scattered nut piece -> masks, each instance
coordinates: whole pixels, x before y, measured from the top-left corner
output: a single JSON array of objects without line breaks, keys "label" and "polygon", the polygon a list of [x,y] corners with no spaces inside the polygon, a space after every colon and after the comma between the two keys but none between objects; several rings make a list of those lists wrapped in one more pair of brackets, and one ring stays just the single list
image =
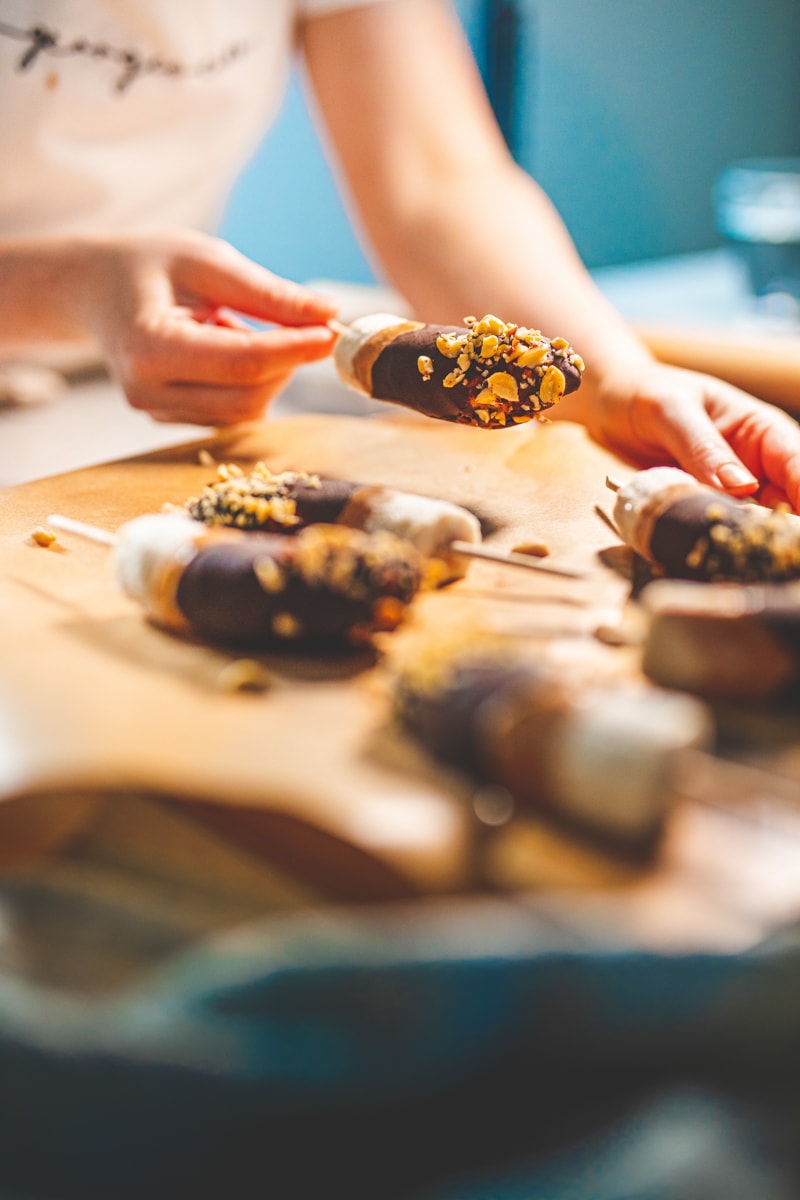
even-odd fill
[{"label": "scattered nut piece", "polygon": [[32,532],[31,537],[34,543],[44,548],[48,548],[54,544],[57,540],[57,535],[52,532],[43,526],[39,526]]},{"label": "scattered nut piece", "polygon": [[542,542],[525,542],[513,547],[512,552],[518,554],[543,558],[549,556],[551,551],[548,545]]},{"label": "scattered nut piece", "polygon": [[221,669],[217,678],[217,684],[222,691],[229,692],[251,691],[256,692],[264,692],[274,687],[276,681],[274,675],[262,664],[256,660],[247,658],[233,660]]},{"label": "scattered nut piece", "polygon": [[201,448],[198,453],[198,464],[205,466],[217,466],[216,461],[209,451],[205,448]]}]

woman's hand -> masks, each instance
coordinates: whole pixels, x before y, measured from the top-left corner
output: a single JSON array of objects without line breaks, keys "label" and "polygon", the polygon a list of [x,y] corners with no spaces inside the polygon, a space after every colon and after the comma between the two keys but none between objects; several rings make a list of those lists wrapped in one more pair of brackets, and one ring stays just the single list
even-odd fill
[{"label": "woman's hand", "polygon": [[[109,367],[133,407],[149,412],[157,421],[225,425],[258,418],[298,366],[326,357],[336,339],[325,324],[335,313],[335,303],[307,289],[276,276],[220,240],[187,230],[155,235],[80,241],[72,249],[72,291],[79,321],[98,341]],[[254,329],[235,314],[241,314],[276,326],[265,330]]]},{"label": "woman's hand", "polygon": [[611,373],[594,388],[593,402],[585,407],[581,416],[593,437],[639,467],[670,464],[678,466],[708,484],[737,496],[753,496],[765,504],[788,503],[794,511],[800,510],[800,426],[784,412],[728,384],[707,375],[639,358],[629,368]]}]

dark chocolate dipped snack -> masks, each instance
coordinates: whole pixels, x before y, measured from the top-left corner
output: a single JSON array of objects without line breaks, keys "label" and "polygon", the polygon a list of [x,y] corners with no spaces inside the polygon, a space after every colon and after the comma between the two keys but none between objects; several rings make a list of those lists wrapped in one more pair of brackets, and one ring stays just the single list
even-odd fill
[{"label": "dark chocolate dipped snack", "polygon": [[438,560],[437,583],[461,577],[466,572],[466,560],[450,550],[454,542],[478,543],[481,539],[480,522],[471,512],[450,502],[379,486],[372,486],[293,471],[274,473],[263,463],[258,463],[247,475],[235,464],[222,464],[218,469],[218,478],[185,505],[190,517],[207,524],[270,532],[292,533],[314,523],[336,524],[368,532],[387,531],[411,543],[424,558]]},{"label": "dark chocolate dipped snack", "polygon": [[293,471],[273,472],[260,461],[247,475],[235,464],[220,464],[217,469],[217,478],[206,486],[199,495],[188,500],[185,507],[191,518],[209,525],[227,526],[264,532],[292,533],[309,524],[337,524],[345,513],[351,498],[360,485],[333,479],[323,479],[317,475]]},{"label": "dark chocolate dipped snack", "polygon": [[800,521],[790,513],[767,509],[735,499],[702,484],[686,473],[675,468],[661,467],[640,472],[618,491],[613,516],[623,540],[646,560],[659,566],[668,577],[698,581],[779,582],[800,578]]},{"label": "dark chocolate dipped snack", "polygon": [[455,652],[434,652],[402,673],[396,689],[396,709],[401,723],[433,756],[481,782],[504,787],[519,808],[549,812],[611,843],[634,849],[649,846],[663,821],[670,799],[670,767],[677,751],[706,742],[710,730],[705,708],[692,699],[652,689],[588,688],[562,680],[552,672],[522,663],[491,647],[475,646]]},{"label": "dark chocolate dipped snack", "polygon": [[232,530],[213,530],[179,515],[163,514],[142,517],[122,527],[117,545],[117,574],[126,592],[141,603],[150,617],[158,624],[206,639],[232,644],[269,647],[281,644],[366,643],[376,631],[393,629],[400,623],[421,582],[422,561],[411,546],[387,533],[370,534],[330,525],[312,526],[292,538],[276,534],[246,534]]},{"label": "dark chocolate dipped snack", "polygon": [[800,701],[800,583],[730,585],[661,580],[649,585],[640,597],[648,619],[643,652],[643,668],[648,677],[661,686],[672,687],[711,700],[753,705]]},{"label": "dark chocolate dipped snack", "polygon": [[505,322],[494,316],[466,317],[463,326],[428,325],[385,314],[374,314],[355,321],[340,334],[334,352],[338,372],[347,383],[374,398],[400,404],[433,418],[490,429],[504,428],[539,418],[563,397],[579,388],[584,363],[562,337],[550,339],[533,329]]}]

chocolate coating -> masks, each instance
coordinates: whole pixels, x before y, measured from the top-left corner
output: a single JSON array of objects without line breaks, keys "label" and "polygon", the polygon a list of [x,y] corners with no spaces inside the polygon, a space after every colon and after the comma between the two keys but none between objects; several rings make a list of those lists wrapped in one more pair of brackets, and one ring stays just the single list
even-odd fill
[{"label": "chocolate coating", "polygon": [[[372,367],[371,395],[375,398],[399,404],[433,418],[485,428],[501,428],[505,422],[481,422],[472,403],[484,388],[486,377],[495,371],[507,372],[517,381],[520,397],[512,406],[512,413],[520,419],[531,419],[544,408],[552,406],[538,400],[542,377],[531,370],[524,370],[515,364],[499,360],[491,363],[475,358],[466,370],[464,381],[447,388],[442,382],[456,367],[455,360],[442,354],[435,344],[440,334],[464,335],[465,327],[428,325],[398,335],[379,354]],[[575,391],[581,383],[581,371],[564,356],[554,356],[551,351],[550,361],[564,374],[566,395]],[[427,356],[434,365],[430,379],[423,378],[418,365],[421,356]]]},{"label": "chocolate coating", "polygon": [[483,706],[491,698],[511,695],[531,683],[531,671],[489,659],[485,661],[464,662],[451,671],[438,687],[424,686],[417,688],[407,681],[398,688],[396,703],[400,720],[425,748],[442,762],[454,765],[469,773],[485,779],[490,773],[478,717]]},{"label": "chocolate coating", "polygon": [[711,699],[755,705],[785,701],[796,705],[800,698],[800,596],[797,584],[743,584],[732,589],[726,584],[702,586],[693,593],[680,590],[692,586],[661,581],[648,590],[648,602],[652,607],[643,656],[643,671],[657,683]]},{"label": "chocolate coating", "polygon": [[319,478],[319,487],[301,481],[290,487],[287,494],[296,502],[296,513],[302,525],[322,523],[327,524],[337,523],[352,496],[362,485],[338,479]]},{"label": "chocolate coating", "polygon": [[711,495],[705,488],[674,503],[655,521],[650,544],[651,556],[671,577],[702,581],[764,582],[800,578],[800,553],[791,553],[792,547],[800,548],[800,528],[789,524],[780,513],[767,513],[722,494]]},{"label": "chocolate coating", "polygon": [[[310,524],[337,524],[351,498],[361,485],[337,479],[309,478],[300,474],[292,479],[291,472],[268,480],[258,475],[236,477],[209,485],[200,495],[188,501],[185,508],[193,519],[214,525],[230,526],[239,529],[288,534],[295,532]],[[270,504],[271,499],[290,502],[290,511],[283,502],[277,514]],[[246,492],[240,491],[243,481],[248,484]]]},{"label": "chocolate coating", "polygon": [[[352,588],[343,587],[340,579],[325,579],[324,570],[311,582],[302,572],[297,554],[304,537],[288,538],[279,535],[253,534],[240,541],[219,543],[200,550],[184,570],[177,587],[176,602],[194,634],[202,638],[232,644],[256,646],[361,641],[373,631],[395,626],[421,583],[417,563],[398,554],[378,556],[370,550],[368,539],[361,548],[348,549],[347,567],[352,571]],[[265,567],[273,567],[274,586],[264,586]],[[341,555],[334,551],[333,558],[342,561]]]}]

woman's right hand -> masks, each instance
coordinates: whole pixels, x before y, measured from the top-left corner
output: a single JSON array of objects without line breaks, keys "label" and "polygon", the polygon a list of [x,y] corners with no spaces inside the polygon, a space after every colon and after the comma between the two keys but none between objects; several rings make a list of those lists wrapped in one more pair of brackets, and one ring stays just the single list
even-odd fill
[{"label": "woman's right hand", "polygon": [[[37,258],[35,247],[11,246],[0,255],[23,280],[27,248],[30,282],[21,288],[23,315],[27,306],[30,325],[37,322],[36,306],[47,307],[49,297],[57,313],[39,335],[66,330],[69,336],[90,335],[99,345],[108,366],[133,407],[146,411],[156,420],[220,426],[258,418],[298,366],[326,357],[336,340],[325,324],[337,311],[334,301],[275,275],[241,254],[226,242],[192,231],[179,230],[149,235],[72,239],[50,245],[43,242]],[[244,315],[271,327],[256,329],[241,319]]]}]

